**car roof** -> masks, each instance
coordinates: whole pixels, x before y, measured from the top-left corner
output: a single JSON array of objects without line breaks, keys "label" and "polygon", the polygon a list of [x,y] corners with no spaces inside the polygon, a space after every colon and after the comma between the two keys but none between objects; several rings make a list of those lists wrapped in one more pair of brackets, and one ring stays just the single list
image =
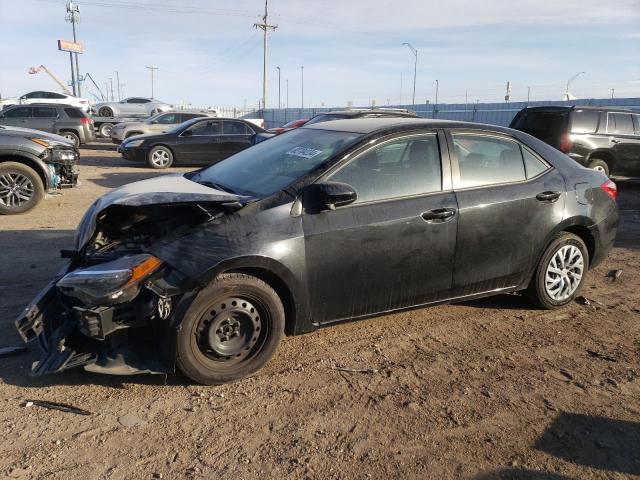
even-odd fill
[{"label": "car roof", "polygon": [[400,117],[405,116],[410,116],[415,118],[415,113],[408,110],[398,110],[386,109],[380,108],[382,109],[357,109],[335,110],[317,113],[315,116],[330,115],[346,115],[355,117],[373,114],[379,115],[398,116]]},{"label": "car roof", "polygon": [[10,105],[6,106],[5,110],[12,108],[19,107],[29,107],[40,106],[51,107],[68,108],[72,108],[80,110],[80,108],[70,104],[57,103],[37,102],[33,102],[35,103],[30,103]]},{"label": "car roof", "polygon": [[561,111],[584,110],[604,112],[637,113],[630,109],[622,107],[596,106],[584,106],[580,105],[564,106],[556,106],[551,105],[545,106],[526,107],[521,111]]},{"label": "car roof", "polygon": [[327,121],[299,127],[303,129],[310,129],[340,131],[354,133],[369,134],[377,131],[398,128],[429,128],[433,129],[442,128],[460,128],[490,130],[497,132],[507,132],[508,129],[494,125],[490,125],[478,123],[456,121],[435,119],[429,119],[401,117],[364,117],[366,118],[344,119]]}]

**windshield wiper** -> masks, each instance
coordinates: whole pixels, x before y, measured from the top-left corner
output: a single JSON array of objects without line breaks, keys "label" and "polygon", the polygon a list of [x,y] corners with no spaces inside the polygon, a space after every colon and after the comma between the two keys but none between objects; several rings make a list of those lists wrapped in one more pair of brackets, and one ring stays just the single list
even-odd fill
[{"label": "windshield wiper", "polygon": [[219,190],[229,193],[234,194],[238,194],[238,193],[229,187],[226,186],[221,184],[209,181],[197,181],[196,183]]}]

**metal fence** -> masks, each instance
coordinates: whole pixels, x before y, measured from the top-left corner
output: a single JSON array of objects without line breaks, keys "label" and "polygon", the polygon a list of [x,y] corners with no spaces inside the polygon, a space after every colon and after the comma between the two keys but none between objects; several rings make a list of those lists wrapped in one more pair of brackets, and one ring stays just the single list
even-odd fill
[{"label": "metal fence", "polygon": [[[620,98],[618,99],[589,99],[565,101],[546,101],[499,103],[442,104],[425,104],[388,106],[394,108],[404,108],[415,111],[419,117],[478,122],[504,126],[508,126],[517,112],[523,108],[537,106],[606,106],[626,108],[640,112],[640,98]],[[315,108],[295,109],[297,108],[259,110],[246,113],[242,118],[265,118],[265,128],[274,128],[296,119],[309,118],[319,113],[339,109],[344,109],[344,107],[335,107],[333,108]]]}]

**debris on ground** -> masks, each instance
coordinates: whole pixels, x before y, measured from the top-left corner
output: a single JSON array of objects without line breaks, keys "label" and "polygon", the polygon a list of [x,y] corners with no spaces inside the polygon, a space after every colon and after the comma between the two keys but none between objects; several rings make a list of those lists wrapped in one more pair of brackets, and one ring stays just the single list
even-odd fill
[{"label": "debris on ground", "polygon": [[611,270],[607,273],[606,277],[611,278],[614,282],[620,277],[622,273],[622,269],[613,269],[615,270]]},{"label": "debris on ground", "polygon": [[566,378],[569,380],[573,380],[574,377],[573,376],[569,371],[563,368],[558,371]]},{"label": "debris on ground", "polygon": [[347,367],[337,364],[331,366],[331,369],[343,372],[354,373],[374,374],[378,373],[378,370],[373,368],[351,368]]},{"label": "debris on ground", "polygon": [[617,362],[617,359],[614,358],[603,354],[602,353],[587,349],[586,351],[590,356],[608,361],[613,362]]},{"label": "debris on ground", "polygon": [[18,346],[16,346],[0,347],[0,358],[2,358],[16,355],[27,352],[27,347],[22,345]]},{"label": "debris on ground", "polygon": [[86,416],[92,415],[92,413],[88,411],[68,404],[41,400],[27,400],[23,406],[29,407],[35,405],[39,406],[43,408],[57,410],[65,412],[70,413]]}]

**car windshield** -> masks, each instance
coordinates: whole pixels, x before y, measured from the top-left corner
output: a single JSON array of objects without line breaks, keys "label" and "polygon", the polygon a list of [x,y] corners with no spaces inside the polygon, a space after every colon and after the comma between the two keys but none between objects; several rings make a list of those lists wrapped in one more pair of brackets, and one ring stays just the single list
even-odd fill
[{"label": "car windshield", "polygon": [[310,119],[305,125],[309,125],[329,121],[349,118],[349,116],[344,114],[320,114]]},{"label": "car windshield", "polygon": [[210,167],[193,174],[187,174],[187,178],[195,182],[226,190],[234,193],[263,198],[281,190],[316,168],[339,152],[354,144],[362,135],[357,133],[309,129],[296,129],[287,134],[269,139],[236,154]]}]

